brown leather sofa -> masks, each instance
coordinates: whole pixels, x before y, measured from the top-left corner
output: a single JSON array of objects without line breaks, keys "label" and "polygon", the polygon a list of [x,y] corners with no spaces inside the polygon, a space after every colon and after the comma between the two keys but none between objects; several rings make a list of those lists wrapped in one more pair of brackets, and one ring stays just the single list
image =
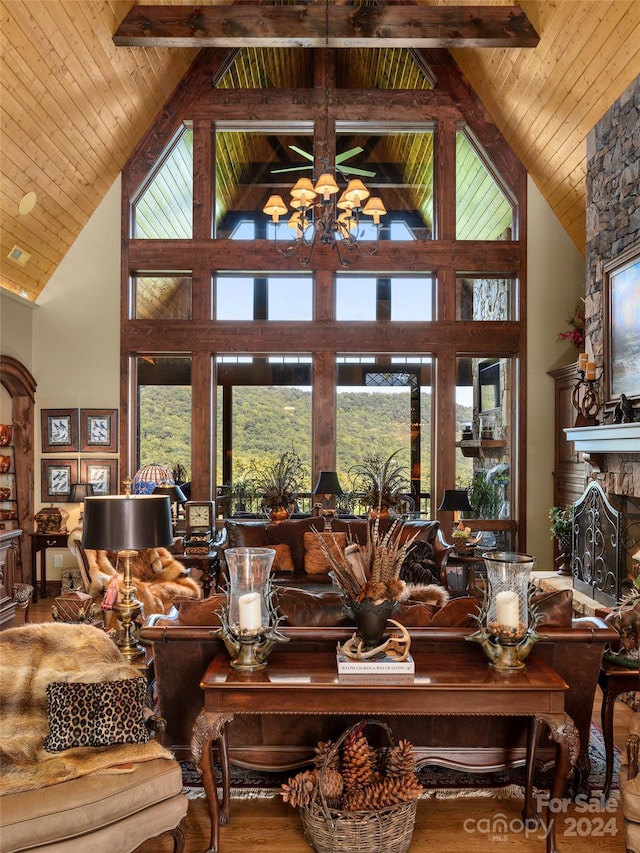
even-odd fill
[{"label": "brown leather sofa", "polygon": [[[309,554],[305,547],[305,534],[307,534],[307,544],[314,542],[313,529],[323,532],[322,518],[310,517],[290,520],[274,524],[259,520],[247,520],[227,519],[225,523],[225,533],[224,544],[221,549],[221,572],[224,577],[224,553],[228,548],[243,547],[270,547],[278,549],[274,565],[273,576],[279,583],[292,586],[332,583],[327,569],[309,573]],[[448,556],[452,549],[443,539],[438,520],[400,520],[398,523],[401,543],[414,536],[416,545],[427,552],[424,556],[424,563],[432,568],[433,581],[446,585],[446,567]],[[367,537],[367,521],[363,519],[336,519],[332,522],[332,532],[365,545]],[[380,520],[380,531],[386,531],[393,522],[387,519]],[[290,561],[282,561],[280,550],[283,546],[291,557]],[[289,563],[288,570],[281,567]]]},{"label": "brown leather sofa", "polygon": [[[180,608],[171,618],[153,617],[140,633],[143,639],[153,645],[160,715],[167,720],[167,743],[182,757],[188,756],[191,728],[204,700],[198,684],[212,658],[225,648],[220,640],[210,635],[222,597],[215,596],[200,602],[179,602]],[[567,681],[566,708],[580,732],[581,752],[577,768],[577,784],[589,774],[588,748],[592,706],[604,647],[615,639],[615,632],[600,619],[572,619],[572,591],[542,595],[539,602],[547,614],[539,629],[546,636],[534,646],[534,653],[554,668]],[[479,769],[495,769],[525,763],[527,721],[522,718],[474,718],[473,725],[461,726],[458,717],[402,717],[388,721],[397,737],[407,737],[415,746],[419,763],[468,768],[471,761]],[[354,721],[345,708],[345,718],[308,716],[279,717],[241,716],[228,727],[231,762],[243,766],[267,769],[288,769],[310,760],[318,740],[334,739]],[[395,618],[409,626],[414,657],[427,655],[437,663],[438,657],[448,652],[484,656],[482,648],[466,639],[475,629],[469,614],[478,606],[475,598],[457,598],[440,609],[418,602],[408,602]],[[286,617],[282,631],[294,642],[310,649],[331,648],[351,635],[353,628],[337,592],[315,594],[299,589],[279,589],[279,609]],[[553,744],[542,744],[537,756],[545,761],[553,759]]]}]

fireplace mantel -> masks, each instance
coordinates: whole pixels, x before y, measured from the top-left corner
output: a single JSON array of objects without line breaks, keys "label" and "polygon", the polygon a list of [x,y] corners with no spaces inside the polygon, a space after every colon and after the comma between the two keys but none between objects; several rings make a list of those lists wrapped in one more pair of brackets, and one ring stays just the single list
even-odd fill
[{"label": "fireplace mantel", "polygon": [[602,454],[611,453],[640,453],[640,423],[623,423],[619,424],[592,426],[584,426],[564,429],[567,439],[574,442],[576,451],[586,453]]}]

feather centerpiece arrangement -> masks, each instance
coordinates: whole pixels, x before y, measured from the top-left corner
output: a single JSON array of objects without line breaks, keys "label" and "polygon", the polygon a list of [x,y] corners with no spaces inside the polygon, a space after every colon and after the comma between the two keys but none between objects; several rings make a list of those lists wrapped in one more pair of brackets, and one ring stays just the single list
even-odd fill
[{"label": "feather centerpiece arrangement", "polygon": [[347,546],[342,553],[334,537],[331,548],[327,541],[330,532],[323,535],[314,529],[316,535],[337,582],[342,588],[348,598],[355,602],[361,602],[367,599],[377,603],[384,601],[397,601],[402,599],[407,585],[399,577],[404,560],[413,545],[418,533],[402,542],[402,522],[396,519],[386,532],[380,531],[380,518],[368,519],[367,528],[367,540],[364,546],[349,537]]}]

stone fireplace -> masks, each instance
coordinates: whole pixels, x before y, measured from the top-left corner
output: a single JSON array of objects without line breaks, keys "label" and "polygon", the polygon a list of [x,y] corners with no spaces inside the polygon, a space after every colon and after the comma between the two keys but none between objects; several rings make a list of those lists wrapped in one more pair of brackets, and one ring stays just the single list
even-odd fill
[{"label": "stone fireplace", "polygon": [[[636,423],[612,424],[614,401],[607,401],[599,416],[600,425],[566,430],[567,437],[583,455],[585,463],[585,492],[574,505],[574,521],[572,570],[574,587],[605,606],[615,605],[633,581],[634,564],[631,557],[640,547],[640,376],[637,393],[631,400],[635,408]],[[586,351],[596,364],[598,385],[602,393],[607,362],[608,307],[605,303],[605,271],[608,265],[640,241],[640,157],[638,129],[640,122],[640,78],[637,78],[595,126],[587,141],[587,232],[585,310]]]}]

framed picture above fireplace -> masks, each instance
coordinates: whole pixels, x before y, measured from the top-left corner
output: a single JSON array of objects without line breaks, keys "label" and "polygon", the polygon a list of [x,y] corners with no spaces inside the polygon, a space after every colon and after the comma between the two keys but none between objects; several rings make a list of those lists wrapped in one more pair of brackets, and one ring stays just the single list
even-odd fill
[{"label": "framed picture above fireplace", "polygon": [[604,324],[606,361],[605,380],[605,398],[611,403],[617,402],[623,393],[633,402],[640,403],[640,300],[637,296],[640,292],[640,242],[626,250],[604,266],[605,304],[606,320]]}]

